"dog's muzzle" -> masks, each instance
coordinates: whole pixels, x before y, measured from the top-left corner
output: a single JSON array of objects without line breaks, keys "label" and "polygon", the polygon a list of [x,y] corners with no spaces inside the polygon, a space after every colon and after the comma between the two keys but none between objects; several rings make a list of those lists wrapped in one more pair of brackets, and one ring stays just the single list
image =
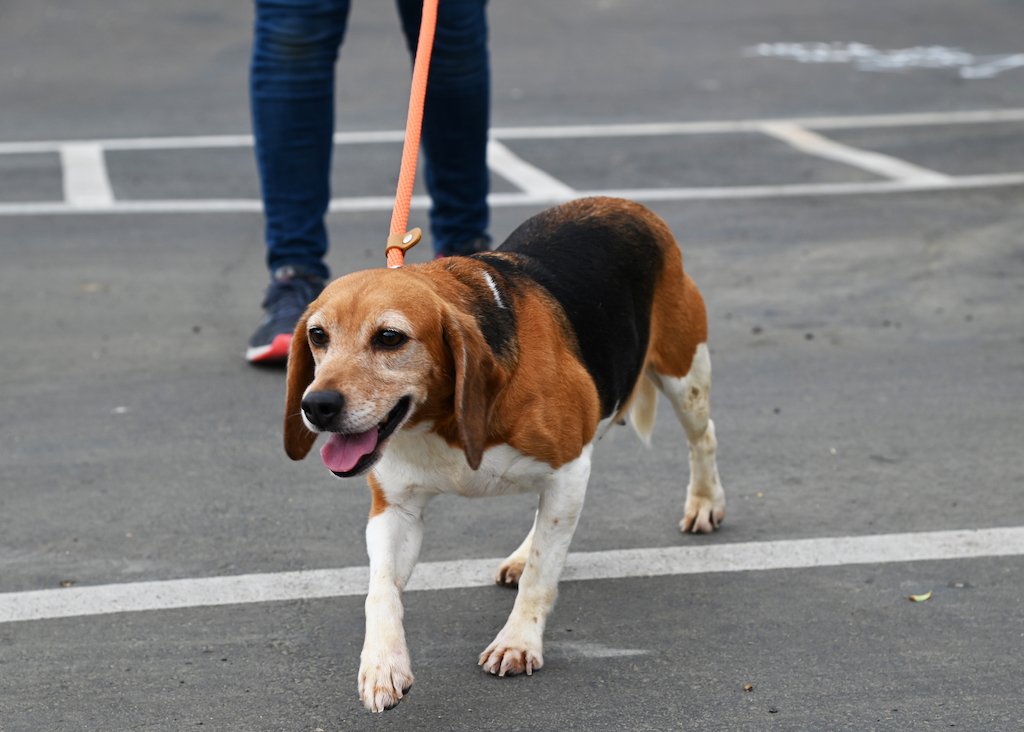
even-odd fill
[{"label": "dog's muzzle", "polygon": [[321,456],[326,467],[340,477],[348,477],[358,475],[369,469],[381,456],[381,446],[395,431],[407,415],[412,398],[406,396],[401,399],[382,422],[363,432],[349,433],[332,431],[328,440],[321,449]]}]

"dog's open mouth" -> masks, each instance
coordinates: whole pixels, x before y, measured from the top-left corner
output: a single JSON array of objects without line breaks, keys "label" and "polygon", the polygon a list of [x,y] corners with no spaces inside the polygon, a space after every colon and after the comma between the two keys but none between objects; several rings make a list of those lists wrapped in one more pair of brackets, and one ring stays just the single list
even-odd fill
[{"label": "dog's open mouth", "polygon": [[370,468],[380,457],[379,446],[389,438],[407,414],[410,404],[410,397],[406,396],[401,399],[382,422],[365,432],[351,434],[331,433],[327,442],[321,449],[321,456],[326,467],[340,477],[349,477],[361,474]]}]

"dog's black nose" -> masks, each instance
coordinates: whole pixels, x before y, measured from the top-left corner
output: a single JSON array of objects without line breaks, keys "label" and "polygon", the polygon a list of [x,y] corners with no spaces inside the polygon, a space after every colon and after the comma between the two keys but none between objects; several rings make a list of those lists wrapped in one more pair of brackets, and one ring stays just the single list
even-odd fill
[{"label": "dog's black nose", "polygon": [[301,403],[302,410],[311,424],[325,430],[330,429],[330,424],[341,412],[344,402],[344,396],[338,391],[315,391],[305,395]]}]

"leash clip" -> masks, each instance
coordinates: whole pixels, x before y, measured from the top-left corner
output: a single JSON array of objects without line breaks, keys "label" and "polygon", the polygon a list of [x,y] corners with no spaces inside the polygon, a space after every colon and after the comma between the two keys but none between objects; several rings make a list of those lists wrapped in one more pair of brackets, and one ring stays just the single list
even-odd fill
[{"label": "leash clip", "polygon": [[386,247],[386,252],[388,268],[396,268],[402,266],[405,253],[419,242],[422,237],[422,230],[417,227],[404,234],[393,234],[388,237]]}]

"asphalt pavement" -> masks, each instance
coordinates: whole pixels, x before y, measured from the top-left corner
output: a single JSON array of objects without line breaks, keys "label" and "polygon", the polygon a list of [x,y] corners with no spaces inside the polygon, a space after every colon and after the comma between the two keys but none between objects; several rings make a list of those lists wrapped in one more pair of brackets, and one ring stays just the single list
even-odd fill
[{"label": "asphalt pavement", "polygon": [[[686,481],[685,437],[664,402],[650,450],[623,428],[600,443],[573,553],[735,546],[756,553],[780,540],[883,536],[1024,526],[1024,305],[1024,154],[1024,68],[1017,67],[1024,8],[1008,0],[813,1],[525,0],[491,4],[494,125],[513,157],[545,175],[532,195],[507,169],[495,169],[492,232],[497,241],[542,207],[545,179],[581,191],[632,191],[669,223],[708,305],[719,467],[727,496],[726,521],[713,536],[683,536],[678,530]],[[247,2],[13,2],[0,6],[0,595],[29,604],[34,592],[364,566],[369,493],[363,480],[337,481],[315,459],[293,464],[280,448],[284,371],[250,367],[242,358],[266,282],[255,165],[245,139],[202,146],[197,139],[250,133],[246,82],[253,10]],[[911,561],[898,553],[876,562],[565,581],[548,627],[544,668],[531,677],[493,678],[475,665],[513,605],[508,589],[470,586],[406,593],[406,627],[416,681],[407,701],[380,717],[365,712],[355,690],[364,616],[357,594],[0,622],[0,730],[483,730],[1019,730],[1024,728],[1020,658],[1024,649],[1024,547],[1007,547],[1004,555]],[[395,11],[387,4],[356,3],[338,69],[338,131],[391,131],[403,125],[410,69]],[[392,194],[400,145],[388,142],[337,145],[329,262],[335,275],[381,264],[390,211],[368,199]],[[535,498],[472,500],[441,497],[428,507],[421,562],[505,557],[529,530]],[[68,211],[68,142],[103,151],[109,200]],[[882,51],[890,70],[873,70],[849,43]],[[724,123],[652,132],[645,124]],[[814,154],[793,146],[807,129]],[[409,223],[426,227],[425,211],[417,207]]]}]

